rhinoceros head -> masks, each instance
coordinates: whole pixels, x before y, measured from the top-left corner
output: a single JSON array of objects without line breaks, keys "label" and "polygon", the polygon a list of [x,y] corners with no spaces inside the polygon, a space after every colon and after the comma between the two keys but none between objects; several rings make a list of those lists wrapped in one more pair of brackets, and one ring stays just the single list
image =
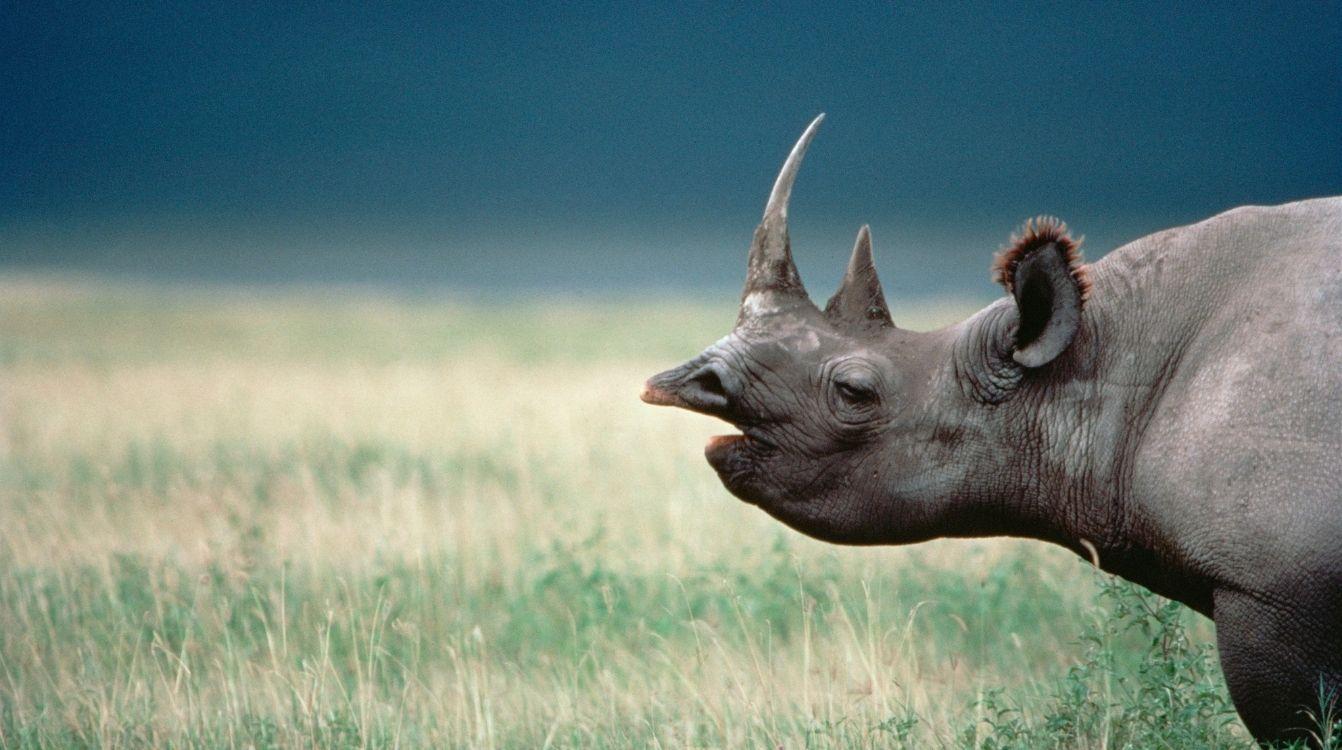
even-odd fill
[{"label": "rhinoceros head", "polygon": [[811,122],[784,163],[752,241],[738,320],[732,332],[686,363],[648,379],[642,398],[648,403],[675,406],[722,418],[741,432],[711,439],[704,453],[729,491],[805,533],[835,542],[861,543],[909,541],[957,531],[946,528],[969,496],[982,492],[977,476],[991,470],[982,454],[994,438],[993,409],[1008,397],[1026,369],[1044,367],[1069,344],[1078,326],[1083,286],[1073,282],[1075,251],[1055,224],[1029,225],[1026,235],[998,259],[997,270],[1017,302],[992,307],[962,325],[931,333],[914,333],[894,326],[873,264],[870,232],[861,228],[840,287],[822,310],[810,301],[792,259],[787,223],[788,200],[802,159],[824,115]]}]

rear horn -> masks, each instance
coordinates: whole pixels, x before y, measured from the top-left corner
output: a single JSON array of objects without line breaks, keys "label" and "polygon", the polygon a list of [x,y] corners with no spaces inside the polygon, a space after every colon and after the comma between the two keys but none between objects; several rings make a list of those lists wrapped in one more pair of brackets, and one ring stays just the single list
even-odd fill
[{"label": "rear horn", "polygon": [[831,321],[840,326],[884,327],[893,325],[874,264],[869,226],[863,226],[859,231],[845,275],[838,290],[826,305],[825,314]]}]

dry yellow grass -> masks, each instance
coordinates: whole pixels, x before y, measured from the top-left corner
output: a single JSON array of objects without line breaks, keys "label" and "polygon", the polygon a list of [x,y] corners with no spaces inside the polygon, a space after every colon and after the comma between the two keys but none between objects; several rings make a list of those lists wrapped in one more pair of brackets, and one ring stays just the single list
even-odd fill
[{"label": "dry yellow grass", "polygon": [[703,440],[721,428],[709,419],[643,406],[636,397],[642,379],[716,337],[731,320],[731,310],[683,303],[463,305],[317,290],[281,293],[145,289],[16,278],[0,280],[0,698],[2,745],[495,746],[959,746],[985,715],[975,701],[989,685],[1005,688],[1029,711],[1083,654],[1079,630],[1103,614],[1092,605],[1096,579],[1086,566],[1060,550],[1013,540],[941,542],[904,549],[837,549],[801,537],[726,494],[701,458]]}]

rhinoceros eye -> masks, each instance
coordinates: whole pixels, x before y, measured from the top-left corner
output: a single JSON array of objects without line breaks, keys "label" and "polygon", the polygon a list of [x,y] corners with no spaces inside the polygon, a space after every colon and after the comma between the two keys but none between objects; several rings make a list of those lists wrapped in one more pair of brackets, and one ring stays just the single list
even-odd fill
[{"label": "rhinoceros eye", "polygon": [[883,397],[882,375],[868,362],[858,357],[850,357],[829,363],[825,380],[825,395],[831,413],[839,422],[851,425],[865,425],[880,414]]},{"label": "rhinoceros eye", "polygon": [[835,388],[842,399],[850,405],[857,406],[877,401],[879,397],[875,390],[870,384],[859,382],[853,379],[836,379]]}]

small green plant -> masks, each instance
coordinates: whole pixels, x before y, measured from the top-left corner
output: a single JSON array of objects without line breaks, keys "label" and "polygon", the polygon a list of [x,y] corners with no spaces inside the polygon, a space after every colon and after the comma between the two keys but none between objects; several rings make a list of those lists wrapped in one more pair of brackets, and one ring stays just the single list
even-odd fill
[{"label": "small green plant", "polygon": [[1084,656],[1048,696],[1029,710],[1002,689],[988,689],[977,699],[978,721],[961,734],[966,745],[997,750],[1052,747],[1059,748],[1094,746],[1117,748],[1182,747],[1248,748],[1253,746],[1237,729],[1236,713],[1228,698],[1210,646],[1190,638],[1187,619],[1193,616],[1187,609],[1118,578],[1100,576],[1096,615],[1083,631]]},{"label": "small green plant", "polygon": [[1337,690],[1328,686],[1321,681],[1318,689],[1317,710],[1307,710],[1303,712],[1310,726],[1309,733],[1313,746],[1325,750],[1342,750],[1342,716],[1339,716],[1338,705],[1339,696]]}]

